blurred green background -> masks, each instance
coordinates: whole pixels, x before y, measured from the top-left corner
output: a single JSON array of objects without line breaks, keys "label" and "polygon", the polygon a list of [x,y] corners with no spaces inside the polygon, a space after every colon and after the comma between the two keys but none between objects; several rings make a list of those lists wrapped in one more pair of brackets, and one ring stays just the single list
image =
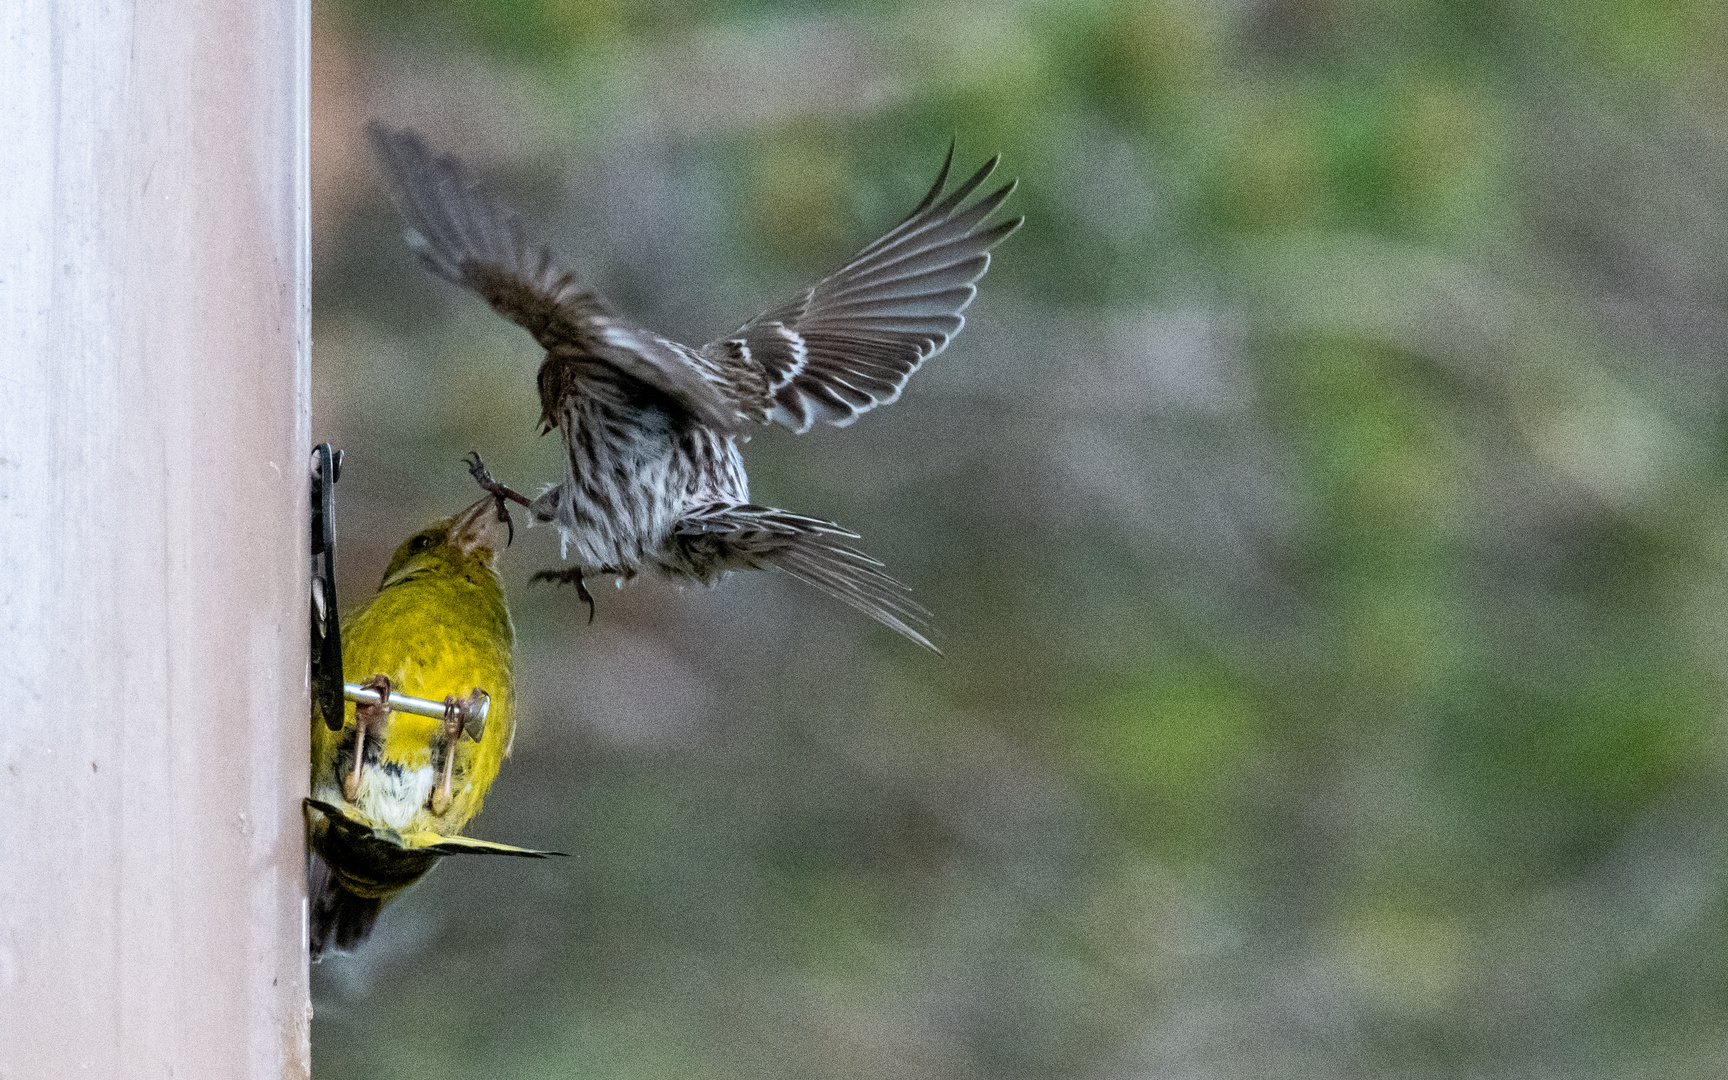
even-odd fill
[{"label": "blurred green background", "polygon": [[521,735],[476,834],[573,853],[558,863],[450,862],[388,911],[368,948],[315,969],[314,1061],[320,1077],[831,1078],[1718,1077],[1728,1073],[1728,766],[1723,737],[1728,578],[1728,18],[1716,3],[1639,0],[1231,0],[1227,2],[807,3],[604,0],[319,0],[314,37],[315,434],[348,450],[340,496],[345,603],[368,596],[397,541],[475,497],[459,458],[477,448],[502,479],[534,490],[558,471],[555,438],[536,439],[533,342],[412,262],[360,135],[368,117],[415,126],[495,184],[601,290],[637,319],[689,342],[711,339],[840,263],[917,201],[953,135],[961,170],[1000,150],[1027,226],[1000,249],[963,334],[913,380],[903,401],[843,431],[761,431],[746,449],[757,500],[847,523],[938,616],[942,661],[779,574],[739,575],[711,592],[647,581],[601,592],[593,627],[571,593],[525,587],[558,553],[549,529],[522,532],[504,562],[519,632]]}]

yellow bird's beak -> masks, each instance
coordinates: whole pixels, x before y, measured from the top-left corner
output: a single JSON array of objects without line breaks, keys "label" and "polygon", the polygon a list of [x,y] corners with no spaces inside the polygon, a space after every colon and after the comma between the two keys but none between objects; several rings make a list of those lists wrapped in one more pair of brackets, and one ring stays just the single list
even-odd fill
[{"label": "yellow bird's beak", "polygon": [[451,518],[449,541],[470,557],[483,548],[495,555],[507,546],[512,528],[507,511],[500,500],[489,494]]}]

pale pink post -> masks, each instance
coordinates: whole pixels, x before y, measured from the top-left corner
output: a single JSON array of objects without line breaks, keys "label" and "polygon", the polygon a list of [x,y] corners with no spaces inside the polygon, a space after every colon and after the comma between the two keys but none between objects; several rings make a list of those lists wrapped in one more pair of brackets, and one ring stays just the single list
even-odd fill
[{"label": "pale pink post", "polygon": [[0,1078],[278,1078],[309,1074],[301,797],[307,784],[307,488],[309,375],[307,202],[308,0],[0,0]]}]

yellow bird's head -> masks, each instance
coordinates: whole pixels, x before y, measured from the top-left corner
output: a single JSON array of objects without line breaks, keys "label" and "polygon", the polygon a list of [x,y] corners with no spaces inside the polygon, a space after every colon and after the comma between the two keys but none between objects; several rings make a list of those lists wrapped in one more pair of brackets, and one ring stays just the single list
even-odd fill
[{"label": "yellow bird's head", "polygon": [[395,552],[384,573],[379,586],[380,592],[412,579],[429,574],[465,577],[478,583],[483,575],[496,580],[496,555],[508,542],[510,525],[496,498],[488,495],[456,515],[434,523],[403,542]]}]

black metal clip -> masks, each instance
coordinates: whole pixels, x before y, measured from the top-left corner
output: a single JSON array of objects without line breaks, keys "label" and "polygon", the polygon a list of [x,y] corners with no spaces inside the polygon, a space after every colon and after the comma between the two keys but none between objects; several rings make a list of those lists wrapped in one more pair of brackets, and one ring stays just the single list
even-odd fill
[{"label": "black metal clip", "polygon": [[330,730],[340,730],[344,722],[344,692],[339,614],[337,608],[334,562],[335,556],[334,485],[339,479],[343,453],[326,443],[316,447],[312,456],[311,507],[311,692],[313,716],[322,718]]}]

